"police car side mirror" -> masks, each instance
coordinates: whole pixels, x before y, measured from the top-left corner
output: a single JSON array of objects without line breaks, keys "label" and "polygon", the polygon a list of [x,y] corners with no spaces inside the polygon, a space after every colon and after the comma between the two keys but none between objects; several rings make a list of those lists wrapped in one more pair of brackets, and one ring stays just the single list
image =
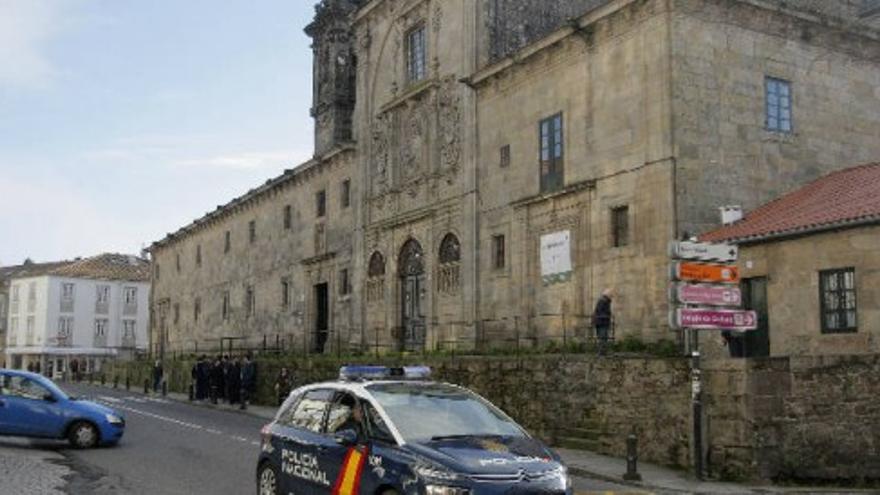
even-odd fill
[{"label": "police car side mirror", "polygon": [[335,440],[339,445],[346,446],[352,446],[358,444],[358,435],[355,431],[350,429],[346,429],[335,433]]},{"label": "police car side mirror", "polygon": [[44,401],[52,403],[57,402],[57,400],[55,396],[51,393],[46,393],[43,397]]}]

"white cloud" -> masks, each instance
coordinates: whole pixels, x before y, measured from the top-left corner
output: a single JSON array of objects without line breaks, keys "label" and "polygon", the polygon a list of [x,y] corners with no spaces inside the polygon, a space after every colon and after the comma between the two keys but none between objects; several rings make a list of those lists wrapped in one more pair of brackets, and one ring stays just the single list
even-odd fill
[{"label": "white cloud", "polygon": [[57,0],[0,0],[0,86],[4,85],[34,88],[47,87],[57,72],[44,51],[49,40],[56,35],[60,27],[61,19],[60,7],[62,3]]},{"label": "white cloud", "polygon": [[191,158],[174,161],[174,165],[189,167],[205,167],[244,170],[257,170],[274,169],[285,164],[298,165],[307,159],[308,155],[304,153],[298,153],[288,150],[281,151],[241,152],[199,158]]}]

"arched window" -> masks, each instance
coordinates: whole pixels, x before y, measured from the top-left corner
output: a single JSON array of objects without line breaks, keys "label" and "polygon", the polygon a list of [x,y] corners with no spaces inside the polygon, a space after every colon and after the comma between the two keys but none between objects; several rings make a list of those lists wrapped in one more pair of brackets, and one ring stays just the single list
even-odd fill
[{"label": "arched window", "polygon": [[424,272],[424,265],[423,254],[420,243],[413,239],[409,239],[401,249],[399,260],[399,273],[401,277],[420,275]]},{"label": "arched window", "polygon": [[441,242],[439,250],[439,265],[437,269],[437,288],[439,293],[446,295],[453,295],[457,293],[460,285],[460,271],[461,249],[459,240],[454,234],[450,233],[445,236]]},{"label": "arched window", "polygon": [[441,264],[446,264],[455,263],[460,261],[460,243],[457,237],[453,234],[449,232],[443,239],[440,245],[439,256],[439,260]]},{"label": "arched window", "polygon": [[369,263],[368,274],[369,278],[381,277],[385,275],[385,260],[382,254],[378,250],[371,255]]}]

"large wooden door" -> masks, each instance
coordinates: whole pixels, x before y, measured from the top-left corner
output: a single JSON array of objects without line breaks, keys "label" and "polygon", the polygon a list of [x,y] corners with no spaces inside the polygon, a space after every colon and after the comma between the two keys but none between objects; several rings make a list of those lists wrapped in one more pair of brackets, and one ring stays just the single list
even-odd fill
[{"label": "large wooden door", "polygon": [[329,290],[327,282],[315,286],[315,330],[313,351],[317,353],[323,353],[324,351],[329,332]]},{"label": "large wooden door", "polygon": [[422,309],[422,301],[425,285],[424,262],[421,248],[417,241],[411,239],[402,247],[399,263],[399,270],[401,289],[401,322],[402,332],[400,345],[403,351],[416,351],[424,349],[426,332],[424,315]]}]

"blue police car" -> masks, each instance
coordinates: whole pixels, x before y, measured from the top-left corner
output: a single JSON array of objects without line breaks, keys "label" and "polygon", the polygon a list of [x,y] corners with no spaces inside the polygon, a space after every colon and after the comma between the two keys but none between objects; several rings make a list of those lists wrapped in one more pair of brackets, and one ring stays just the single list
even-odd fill
[{"label": "blue police car", "polygon": [[262,429],[262,445],[257,468],[257,488],[260,495],[290,494],[461,495],[534,493],[568,495],[572,493],[570,478],[559,456],[530,435],[505,414],[483,398],[464,388],[429,380],[430,369],[423,367],[394,368],[358,366],[341,368],[339,381],[309,385],[293,391],[270,424]]},{"label": "blue police car", "polygon": [[118,443],[124,434],[125,422],[123,416],[111,409],[91,402],[76,399],[68,396],[50,380],[38,374],[21,371],[0,369],[0,436],[14,436],[55,439],[68,439],[75,448],[89,448],[99,445],[112,445]]}]

